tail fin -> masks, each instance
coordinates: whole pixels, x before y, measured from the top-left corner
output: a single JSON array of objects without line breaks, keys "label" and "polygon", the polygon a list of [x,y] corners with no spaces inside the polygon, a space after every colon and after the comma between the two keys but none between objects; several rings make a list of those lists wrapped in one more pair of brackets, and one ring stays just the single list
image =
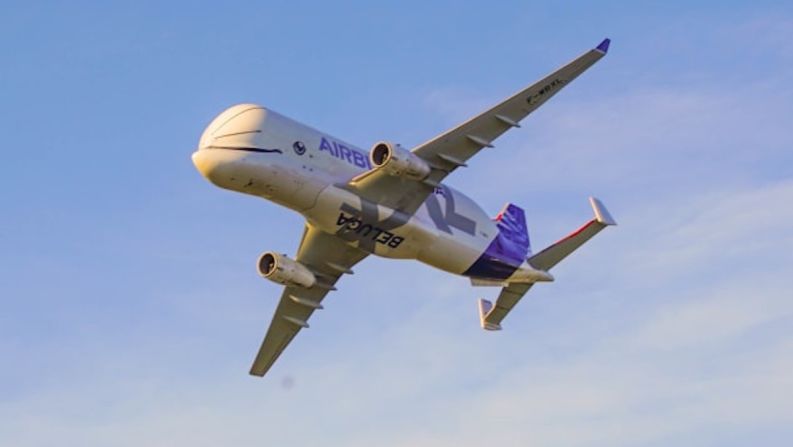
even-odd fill
[{"label": "tail fin", "polygon": [[607,226],[617,225],[602,202],[591,196],[589,200],[596,217],[569,235],[538,253],[530,257],[528,261],[534,268],[545,271],[550,269]]},{"label": "tail fin", "polygon": [[463,274],[475,278],[481,278],[495,280],[503,280],[512,275],[519,266],[524,263],[530,251],[530,247],[524,211],[518,206],[508,203],[495,218],[498,233],[484,252]]},{"label": "tail fin", "polygon": [[530,243],[524,210],[509,202],[495,218],[499,234],[498,239],[500,243],[502,252],[515,255],[513,257],[522,259],[531,253]]}]

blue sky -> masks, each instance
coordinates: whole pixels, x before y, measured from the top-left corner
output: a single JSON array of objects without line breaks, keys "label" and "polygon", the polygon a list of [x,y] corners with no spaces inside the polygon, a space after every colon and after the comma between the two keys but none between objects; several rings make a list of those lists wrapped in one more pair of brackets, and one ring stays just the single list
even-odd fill
[{"label": "blue sky", "polygon": [[[793,433],[793,134],[793,8],[783,2],[531,2],[470,3],[405,1],[392,3],[140,2],[4,2],[0,8],[0,100],[5,172],[0,179],[0,362],[0,444],[12,446],[203,445],[454,446],[482,445],[631,446],[787,445]],[[214,188],[194,170],[189,157],[204,126],[227,105],[255,101],[364,147],[382,138],[412,146],[458,123],[597,44],[604,36],[613,38],[611,52],[603,60],[449,182],[468,193],[494,214],[509,200],[526,208],[534,248],[543,247],[590,217],[586,196],[601,196],[621,225],[606,231],[555,270],[556,283],[535,287],[495,335],[478,328],[475,301],[494,293],[414,262],[367,259],[347,278],[263,381],[246,375],[281,291],[255,274],[254,261],[266,249],[294,253],[303,227],[300,217],[270,203]]]}]

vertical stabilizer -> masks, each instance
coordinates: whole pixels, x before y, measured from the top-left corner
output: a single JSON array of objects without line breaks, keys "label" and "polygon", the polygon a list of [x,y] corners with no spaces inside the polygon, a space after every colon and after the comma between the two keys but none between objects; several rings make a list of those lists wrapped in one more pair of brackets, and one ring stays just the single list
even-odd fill
[{"label": "vertical stabilizer", "polygon": [[499,238],[504,253],[514,254],[515,259],[522,259],[531,253],[530,243],[524,210],[509,202],[502,210],[495,219],[500,233]]}]

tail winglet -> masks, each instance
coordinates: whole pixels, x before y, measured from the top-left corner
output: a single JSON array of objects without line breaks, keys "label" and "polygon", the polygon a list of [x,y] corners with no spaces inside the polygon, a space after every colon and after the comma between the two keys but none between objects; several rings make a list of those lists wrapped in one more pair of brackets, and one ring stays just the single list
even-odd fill
[{"label": "tail winglet", "polygon": [[493,304],[489,301],[484,299],[480,299],[478,303],[479,307],[479,311],[480,323],[481,327],[486,330],[493,331],[502,330],[500,324],[491,323],[487,321],[487,317],[493,309]]},{"label": "tail winglet", "polygon": [[594,197],[590,197],[589,200],[592,207],[595,215],[596,221],[602,224],[607,226],[612,225],[617,225],[616,221],[615,221],[606,208],[600,200]]}]

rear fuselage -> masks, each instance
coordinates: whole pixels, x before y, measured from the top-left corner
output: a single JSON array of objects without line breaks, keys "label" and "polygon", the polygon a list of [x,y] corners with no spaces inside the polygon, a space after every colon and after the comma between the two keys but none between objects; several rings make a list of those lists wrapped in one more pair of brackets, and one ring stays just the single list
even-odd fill
[{"label": "rear fuselage", "polygon": [[[391,258],[415,259],[448,272],[481,278],[526,282],[534,270],[522,259],[520,265],[508,266],[511,271],[508,278],[502,273],[488,274],[488,268],[471,273],[471,268],[478,260],[481,265],[499,231],[497,226],[474,201],[451,187],[439,185],[414,214],[409,215],[367,200],[354,193],[347,185],[353,177],[372,169],[368,152],[257,105],[241,104],[228,109],[215,118],[202,135],[198,149],[192,156],[195,166],[206,178],[219,187],[264,198],[299,212],[312,225],[328,233],[340,235],[350,244],[375,255]],[[491,262],[500,263],[499,259],[489,259],[484,264]]]}]

